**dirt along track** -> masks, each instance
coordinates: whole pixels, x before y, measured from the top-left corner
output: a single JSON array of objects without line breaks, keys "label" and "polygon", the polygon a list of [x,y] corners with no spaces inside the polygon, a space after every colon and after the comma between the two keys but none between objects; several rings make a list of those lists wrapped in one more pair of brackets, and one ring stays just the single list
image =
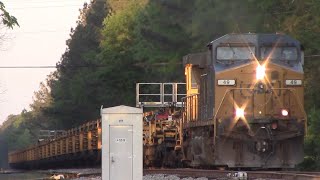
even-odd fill
[{"label": "dirt along track", "polygon": [[[214,170],[209,170],[191,169],[145,169],[144,171],[144,175],[159,174],[176,175],[182,178],[183,177],[191,177],[195,178],[200,177],[205,177],[209,179],[224,178],[228,178],[228,174],[231,175],[237,172],[237,171]],[[285,172],[279,171],[244,171],[246,172],[248,176],[248,180],[257,179],[264,179],[297,180],[320,180],[320,173],[318,172],[312,172],[284,171]]]}]

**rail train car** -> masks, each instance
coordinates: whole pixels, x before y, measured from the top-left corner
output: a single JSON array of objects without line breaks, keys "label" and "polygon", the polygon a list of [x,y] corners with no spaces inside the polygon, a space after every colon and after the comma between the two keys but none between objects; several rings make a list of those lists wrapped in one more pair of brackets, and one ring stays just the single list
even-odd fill
[{"label": "rail train car", "polygon": [[71,129],[60,135],[41,141],[34,145],[22,150],[10,152],[8,156],[9,162],[10,167],[18,169],[41,169],[70,167],[89,166],[96,166],[100,165],[101,161],[101,120],[97,120],[88,122],[76,128]]},{"label": "rail train car", "polygon": [[[158,133],[163,134],[160,130],[149,128],[150,132],[147,136],[153,137],[151,141],[146,141],[145,152],[145,161],[152,165],[159,161],[163,164],[175,164],[179,166],[177,159],[181,160],[183,164],[192,167],[264,168],[292,168],[303,160],[303,145],[307,119],[304,109],[303,69],[304,57],[303,47],[298,41],[286,35],[280,34],[228,34],[209,43],[207,52],[186,55],[183,59],[186,78],[186,96],[183,100],[181,117],[175,120],[176,126],[178,130],[175,137],[176,144],[170,149],[167,142],[162,138],[160,142],[155,142]],[[171,118],[169,114],[167,119],[160,121],[154,118],[153,122],[164,124]],[[143,105],[148,107],[150,103],[140,102],[136,105]],[[165,92],[160,96],[166,96]]]}]

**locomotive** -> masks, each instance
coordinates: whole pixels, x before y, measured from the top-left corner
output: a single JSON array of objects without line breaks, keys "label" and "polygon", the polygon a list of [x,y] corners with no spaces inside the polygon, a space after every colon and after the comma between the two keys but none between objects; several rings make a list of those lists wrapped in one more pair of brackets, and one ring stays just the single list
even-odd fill
[{"label": "locomotive", "polygon": [[[194,167],[261,168],[293,168],[304,159],[303,147],[307,118],[303,107],[304,101],[303,74],[304,54],[302,45],[296,40],[284,34],[260,34],[249,33],[245,34],[228,34],[210,42],[207,46],[209,50],[201,53],[189,54],[183,57],[186,81],[185,85],[186,95],[179,101],[176,84],[173,83],[168,95],[165,89],[165,84],[160,84],[160,94],[141,94],[141,84],[137,84],[137,106],[142,106],[146,109],[150,107],[160,107],[160,111],[146,112],[144,120],[144,166],[162,166],[179,167],[183,166]],[[147,100],[141,100],[142,95],[159,95],[159,100],[152,103]],[[164,100],[171,95],[171,100]]]}]

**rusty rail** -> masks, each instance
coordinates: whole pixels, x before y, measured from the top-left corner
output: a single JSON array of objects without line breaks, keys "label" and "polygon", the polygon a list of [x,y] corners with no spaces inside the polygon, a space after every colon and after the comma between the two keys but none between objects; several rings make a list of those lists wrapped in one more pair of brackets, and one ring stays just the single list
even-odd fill
[{"label": "rusty rail", "polygon": [[[238,171],[215,170],[211,170],[189,169],[145,169],[144,171],[144,175],[153,174],[159,174],[176,175],[180,177],[195,177],[193,178],[201,177],[205,177],[210,179],[217,178],[227,178],[229,173],[234,173]],[[263,178],[273,179],[294,180],[319,180],[320,178],[320,173],[318,172],[303,172],[291,171],[293,172],[288,171],[284,172],[280,171],[246,171],[246,172],[248,176],[248,180],[260,178],[265,179]]]}]

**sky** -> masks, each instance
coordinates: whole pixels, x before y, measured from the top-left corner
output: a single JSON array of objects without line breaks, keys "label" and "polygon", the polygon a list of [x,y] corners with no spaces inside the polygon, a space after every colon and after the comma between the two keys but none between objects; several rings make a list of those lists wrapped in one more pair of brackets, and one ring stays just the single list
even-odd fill
[{"label": "sky", "polygon": [[[79,14],[79,10],[87,0],[1,0],[5,5],[10,14],[15,16],[18,20],[20,27],[16,27],[12,30],[10,29],[0,28],[0,37],[4,36],[0,41],[0,67],[11,66],[54,66],[60,59],[66,48],[66,40],[70,38],[69,34],[71,27],[75,27]],[[40,82],[45,81],[46,77],[56,69],[6,69],[0,68],[0,124],[2,124],[10,114],[19,114],[24,109],[30,110],[29,106],[32,102],[33,93],[39,90]]]}]

